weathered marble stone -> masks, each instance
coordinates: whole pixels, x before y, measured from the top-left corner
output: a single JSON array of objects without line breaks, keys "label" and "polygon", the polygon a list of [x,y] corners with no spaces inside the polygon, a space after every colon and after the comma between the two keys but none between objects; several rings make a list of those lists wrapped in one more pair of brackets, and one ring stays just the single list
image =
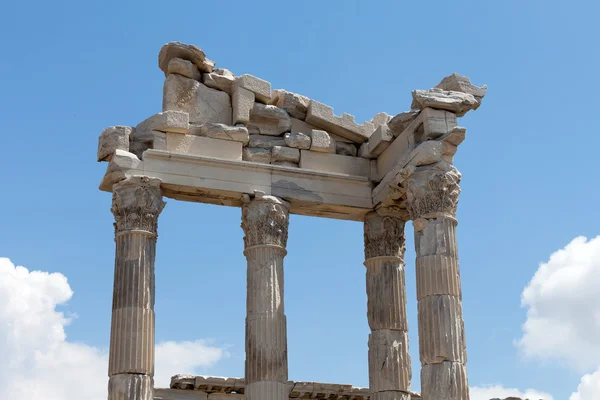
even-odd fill
[{"label": "weathered marble stone", "polygon": [[291,121],[289,116],[285,110],[272,105],[266,105],[259,103],[254,103],[250,116],[250,120],[247,125],[250,133],[258,133],[264,135],[268,135],[277,136],[289,131],[291,128]]},{"label": "weathered marble stone", "polygon": [[200,156],[242,161],[242,143],[237,141],[225,140],[221,140],[208,137],[192,135],[186,135],[171,133],[167,133],[167,150],[175,153],[186,154],[191,154]]},{"label": "weathered marble stone", "polygon": [[400,113],[395,116],[388,122],[388,126],[396,137],[401,134],[404,130],[419,114],[421,110],[410,110],[412,111],[404,112]]},{"label": "weathered marble stone", "polygon": [[454,91],[461,92],[474,95],[473,96],[481,102],[481,100],[486,94],[487,87],[488,86],[484,85],[480,87],[473,85],[468,77],[455,73],[442,79],[442,81],[435,87],[447,91]]},{"label": "weathered marble stone", "polygon": [[299,149],[306,149],[304,150],[310,149],[311,144],[311,140],[310,136],[302,133],[297,133],[289,132],[284,135],[284,139],[287,146]]},{"label": "weathered marble stone", "polygon": [[233,88],[233,84],[235,81],[235,77],[231,71],[224,69],[216,69],[211,73],[204,73],[202,76],[204,84],[209,87],[223,91],[231,95]]},{"label": "weathered marble stone", "polygon": [[379,156],[386,149],[387,149],[394,139],[393,132],[389,128],[387,124],[382,124],[375,130],[369,139],[368,144],[368,154],[371,156]]},{"label": "weathered marble stone", "polygon": [[112,157],[116,150],[129,151],[130,138],[133,128],[128,126],[112,126],[103,130],[99,138],[97,157],[97,161],[111,161]]},{"label": "weathered marble stone", "polygon": [[274,105],[285,110],[291,117],[303,120],[306,118],[307,108],[310,101],[308,97],[280,89],[272,91],[270,104]]},{"label": "weathered marble stone", "polygon": [[209,88],[200,82],[178,75],[172,74],[167,76],[164,86],[163,95],[163,111],[173,110],[187,112],[189,115],[189,121],[198,124],[209,122],[218,123],[222,123],[228,125],[232,125],[232,115],[231,98],[227,93],[214,89]]},{"label": "weathered marble stone", "polygon": [[257,101],[268,105],[270,99],[271,93],[271,86],[269,82],[248,74],[244,74],[235,78],[238,86],[248,90],[254,93]]},{"label": "weathered marble stone", "polygon": [[339,135],[350,140],[355,143],[362,143],[366,141],[374,129],[370,122],[365,122],[359,126],[355,121],[354,116],[345,113],[340,117],[334,115],[333,108],[312,99],[309,103],[307,110],[306,122],[332,133]]},{"label": "weathered marble stone", "polygon": [[178,58],[190,61],[197,66],[200,71],[209,73],[213,71],[215,63],[207,58],[204,52],[196,46],[192,45],[188,45],[178,42],[171,42],[164,45],[159,52],[158,61],[160,69],[167,74],[169,61],[174,58]]},{"label": "weathered marble stone", "polygon": [[294,148],[282,146],[274,146],[272,149],[272,161],[287,161],[297,163],[300,161],[300,150]]},{"label": "weathered marble stone", "polygon": [[127,178],[126,171],[133,169],[142,169],[143,162],[133,153],[120,149],[116,149],[109,163],[105,174],[99,188],[103,191],[112,191],[112,185]]},{"label": "weathered marble stone", "polygon": [[391,119],[392,117],[386,113],[382,112],[377,114],[372,118],[371,123],[375,129],[381,125],[387,124]]},{"label": "weathered marble stone", "polygon": [[259,148],[270,149],[275,146],[285,146],[286,144],[285,139],[281,137],[270,136],[250,134],[249,137],[248,147],[253,148]]},{"label": "weathered marble stone", "polygon": [[190,61],[179,58],[172,58],[169,62],[167,69],[167,74],[177,74],[196,80],[200,81],[201,77],[201,74],[197,67]]},{"label": "weathered marble stone", "polygon": [[255,103],[255,95],[250,91],[239,86],[234,83],[233,87],[232,104],[233,113],[232,118],[234,124],[247,124],[250,120],[250,115],[253,107]]},{"label": "weathered marble stone", "polygon": [[335,153],[335,141],[331,138],[327,132],[321,130],[317,130],[313,129],[310,133],[311,141],[311,145],[310,150],[316,152]]},{"label": "weathered marble stone", "polygon": [[216,139],[236,141],[247,145],[249,141],[249,136],[247,128],[243,125],[237,126],[231,126],[223,124],[213,123],[206,123],[199,125],[191,125],[189,133],[192,135],[203,136]]},{"label": "weathered marble stone", "polygon": [[129,150],[141,159],[143,156],[144,151],[149,149],[166,150],[166,133],[161,131],[153,130],[135,129],[130,136],[130,148]]},{"label": "weathered marble stone", "polygon": [[335,153],[337,154],[349,156],[357,156],[357,147],[352,143],[343,142],[335,140],[335,144],[336,148]]},{"label": "weathered marble stone", "polygon": [[189,115],[187,112],[171,110],[167,110],[156,114],[139,123],[136,127],[136,132],[145,132],[155,130],[155,131],[168,132],[187,133],[189,129]]},{"label": "weathered marble stone", "polygon": [[310,151],[311,150],[301,150],[301,154],[299,166],[302,168],[318,171],[332,172],[347,175],[368,177],[370,170],[370,164],[369,160],[363,158],[346,156],[336,154]]},{"label": "weathered marble stone", "polygon": [[250,148],[244,147],[243,149],[242,158],[244,161],[248,161],[269,164],[271,161],[271,150],[263,148]]},{"label": "weathered marble stone", "polygon": [[283,161],[272,161],[271,163],[274,165],[276,165],[294,168],[299,168],[299,164],[297,162]]},{"label": "weathered marble stone", "polygon": [[462,117],[469,111],[478,108],[480,102],[473,95],[465,93],[452,91],[446,91],[436,88],[428,90],[416,90],[412,92],[413,100],[411,107],[413,109],[422,109],[428,107],[445,110],[455,113],[458,117]]}]

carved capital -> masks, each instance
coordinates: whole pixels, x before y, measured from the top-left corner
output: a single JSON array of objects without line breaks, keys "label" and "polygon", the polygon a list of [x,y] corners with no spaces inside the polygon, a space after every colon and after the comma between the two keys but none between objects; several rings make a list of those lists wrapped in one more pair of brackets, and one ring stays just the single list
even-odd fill
[{"label": "carved capital", "polygon": [[273,196],[267,196],[263,195],[247,202],[242,207],[242,222],[241,226],[245,233],[244,240],[245,249],[253,246],[266,244],[277,245],[285,248],[287,244],[289,219],[289,204],[283,200]]},{"label": "carved capital", "polygon": [[111,211],[114,215],[115,219],[115,233],[137,230],[145,231],[156,235],[158,216],[166,204],[162,199],[159,179],[142,176],[134,176],[114,184]]},{"label": "carved capital", "polygon": [[406,219],[404,218],[405,214],[395,209],[397,207],[382,207],[375,212],[371,212],[366,215],[364,225],[364,243],[365,259],[384,256],[399,257],[403,258],[405,249],[405,239],[404,230]]},{"label": "carved capital", "polygon": [[440,163],[434,167],[415,170],[406,182],[407,194],[407,199],[406,203],[408,211],[412,220],[423,218],[432,217],[443,214],[455,216],[460,192],[459,184],[461,179],[461,175],[455,167],[449,164],[444,164]]}]

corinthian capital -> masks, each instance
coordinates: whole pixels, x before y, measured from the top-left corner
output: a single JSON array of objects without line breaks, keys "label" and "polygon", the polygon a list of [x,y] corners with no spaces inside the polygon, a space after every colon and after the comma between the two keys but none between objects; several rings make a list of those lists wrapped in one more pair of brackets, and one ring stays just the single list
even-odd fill
[{"label": "corinthian capital", "polygon": [[407,208],[412,220],[443,214],[455,216],[460,190],[459,184],[461,177],[460,173],[454,166],[444,163],[440,163],[433,167],[423,168],[417,168],[406,181],[407,195]]},{"label": "corinthian capital", "polygon": [[376,211],[368,213],[365,218],[364,227],[364,243],[365,259],[382,256],[403,257],[405,249],[405,241],[404,230],[406,219],[405,212],[396,207],[382,207]]},{"label": "corinthian capital", "polygon": [[116,183],[113,187],[113,194],[111,211],[114,215],[115,219],[115,233],[136,230],[144,231],[156,234],[158,216],[166,204],[162,199],[159,179],[142,176],[135,176]]},{"label": "corinthian capital", "polygon": [[271,244],[280,246],[285,248],[287,243],[289,218],[289,204],[285,201],[274,196],[259,195],[254,199],[244,204],[242,208],[242,222],[241,226],[245,233],[244,240],[245,248],[257,245]]}]

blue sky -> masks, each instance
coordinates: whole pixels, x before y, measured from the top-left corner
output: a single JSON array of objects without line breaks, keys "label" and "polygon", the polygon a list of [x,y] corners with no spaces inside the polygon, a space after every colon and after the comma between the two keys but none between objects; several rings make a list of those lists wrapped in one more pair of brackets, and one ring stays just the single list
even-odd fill
[{"label": "blue sky", "polygon": [[[527,356],[518,344],[528,309],[521,307],[521,294],[543,262],[577,236],[593,237],[600,234],[600,187],[597,176],[600,141],[597,122],[600,62],[598,16],[600,6],[592,1],[472,1],[453,2],[337,1],[274,2],[124,2],[26,1],[3,4],[0,101],[3,136],[0,255],[32,270],[59,272],[66,276],[74,295],[60,310],[77,316],[66,328],[67,340],[105,349],[108,345],[112,290],[114,247],[110,195],[97,189],[107,164],[95,163],[98,134],[108,125],[134,125],[160,110],[164,76],[156,64],[161,45],[172,40],[199,45],[218,66],[238,74],[249,73],[270,81],[273,88],[285,88],[333,106],[338,114],[349,112],[360,122],[383,110],[392,115],[409,109],[412,89],[428,89],[454,71],[469,76],[475,85],[488,84],[488,92],[481,108],[460,120],[468,135],[454,160],[463,177],[458,216],[458,234],[471,386],[498,385],[524,390],[531,387],[563,400],[576,390],[585,369],[571,368],[565,360]],[[187,341],[212,338],[211,347],[226,348],[229,356],[194,372],[210,375],[243,376],[244,345],[245,265],[239,209],[169,201],[160,218],[156,266],[156,340]],[[368,385],[366,299],[362,223],[292,216],[285,269],[290,379]],[[419,390],[419,372],[412,226],[407,226],[407,288],[414,390]]]}]

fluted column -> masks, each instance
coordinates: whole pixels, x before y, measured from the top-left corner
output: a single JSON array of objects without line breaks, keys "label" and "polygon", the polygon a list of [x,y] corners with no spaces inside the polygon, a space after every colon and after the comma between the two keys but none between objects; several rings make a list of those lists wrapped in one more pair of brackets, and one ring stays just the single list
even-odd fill
[{"label": "fluted column", "polygon": [[109,377],[108,400],[153,400],[154,351],[154,306],[155,286],[154,267],[158,217],[165,204],[162,199],[160,187],[160,180],[146,177],[132,177],[113,185],[112,212],[115,218],[115,234],[116,250],[109,360]]},{"label": "fluted column", "polygon": [[250,400],[288,400],[288,394],[286,387],[288,376],[286,318],[284,312],[284,295],[283,262],[286,252],[289,218],[289,204],[277,197],[258,194],[254,199],[245,203],[242,208],[242,227],[244,231],[244,253],[247,259],[247,306],[246,328],[245,399]]},{"label": "fluted column", "polygon": [[421,364],[421,393],[423,400],[469,400],[469,392],[466,367],[467,358],[462,309],[462,300],[456,238],[456,210],[460,188],[460,173],[451,165],[443,163],[433,167],[420,169],[412,174],[407,183],[407,205],[414,227],[416,254],[416,273],[418,306],[419,348]]},{"label": "fluted column", "polygon": [[364,226],[364,239],[368,310],[367,314],[371,333],[369,337],[369,384],[372,400],[410,400],[411,369],[408,342],[408,326],[406,312],[406,293],[404,271],[404,228],[407,217],[406,212],[394,207],[385,207],[366,215]]}]

